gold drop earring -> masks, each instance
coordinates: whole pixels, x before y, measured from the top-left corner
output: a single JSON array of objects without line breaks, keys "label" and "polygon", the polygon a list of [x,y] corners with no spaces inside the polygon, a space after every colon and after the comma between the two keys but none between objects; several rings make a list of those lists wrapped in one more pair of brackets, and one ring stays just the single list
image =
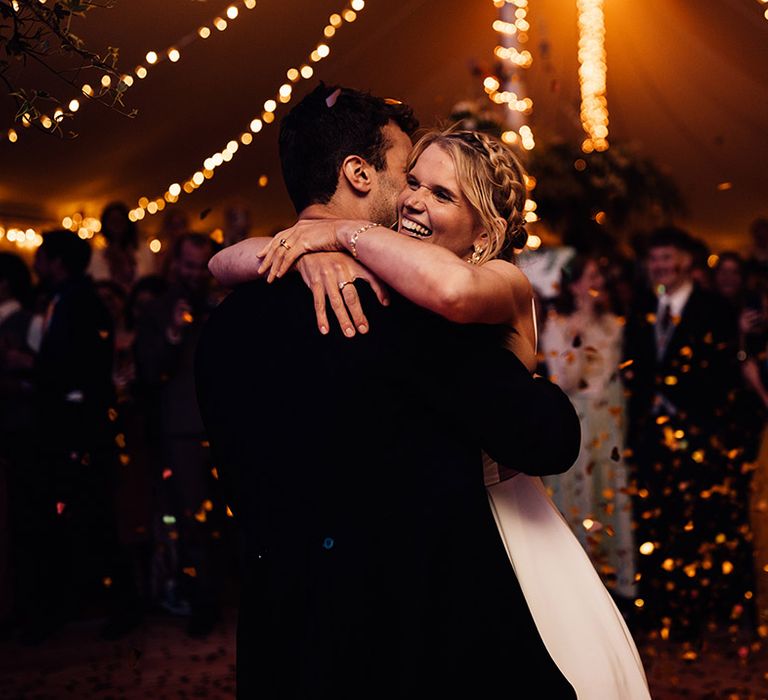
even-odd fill
[{"label": "gold drop earring", "polygon": [[479,264],[483,253],[484,249],[479,246],[475,246],[472,255],[466,261],[472,264]]}]

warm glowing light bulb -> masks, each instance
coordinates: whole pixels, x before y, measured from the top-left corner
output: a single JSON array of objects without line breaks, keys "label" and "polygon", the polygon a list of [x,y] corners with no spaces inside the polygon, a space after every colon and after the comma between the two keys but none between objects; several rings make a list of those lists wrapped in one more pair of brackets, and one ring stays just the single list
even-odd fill
[{"label": "warm glowing light bulb", "polygon": [[52,126],[53,123],[51,119],[48,115],[42,115],[40,118],[40,122],[43,127],[43,128],[48,129]]},{"label": "warm glowing light bulb", "polygon": [[267,186],[268,184],[268,179],[267,175],[261,175],[258,180],[258,185],[263,188]]},{"label": "warm glowing light bulb", "polygon": [[138,206],[142,208],[146,208],[148,205],[149,201],[147,197],[143,196],[138,200]]},{"label": "warm glowing light bulb", "polygon": [[314,70],[311,66],[307,65],[303,65],[300,70],[300,74],[304,79],[308,79],[312,77]]},{"label": "warm glowing light bulb", "polygon": [[256,118],[251,121],[249,129],[254,133],[257,133],[262,130],[263,124],[260,119]]},{"label": "warm glowing light bulb", "polygon": [[110,87],[111,83],[111,76],[107,75],[104,75],[101,79],[101,85],[106,88]]},{"label": "warm glowing light bulb", "polygon": [[274,112],[277,107],[277,103],[274,100],[270,99],[271,100],[267,100],[264,104],[264,110],[267,112]]},{"label": "warm glowing light bulb", "polygon": [[336,28],[340,27],[343,22],[342,18],[339,14],[335,13],[330,16],[329,21],[330,25]]},{"label": "warm glowing light bulb", "polygon": [[147,205],[147,211],[150,215],[154,215],[158,210],[158,205],[154,200]]},{"label": "warm glowing light bulb", "polygon": [[198,171],[193,174],[192,180],[195,184],[199,186],[200,185],[204,182],[204,176],[202,172]]},{"label": "warm glowing light bulb", "polygon": [[62,219],[62,226],[67,229],[71,228],[73,224],[71,217],[67,216]]},{"label": "warm glowing light bulb", "polygon": [[232,5],[231,6],[227,8],[226,13],[228,18],[232,20],[236,19],[239,13],[237,6]]},{"label": "warm glowing light bulb", "polygon": [[224,31],[227,27],[227,22],[223,18],[217,17],[214,21],[213,23],[217,30],[222,31]]},{"label": "warm glowing light bulb", "polygon": [[250,132],[245,132],[241,135],[240,140],[243,145],[248,145],[252,144],[253,138]]},{"label": "warm glowing light bulb", "polygon": [[365,7],[365,3],[364,0],[352,0],[351,5],[352,9],[359,12],[360,11]]},{"label": "warm glowing light bulb", "polygon": [[178,183],[174,183],[169,186],[168,191],[170,195],[174,197],[178,197],[181,191],[181,187]]},{"label": "warm glowing light bulb", "polygon": [[334,36],[336,31],[334,27],[330,25],[327,25],[324,29],[324,36],[328,38],[330,38]]},{"label": "warm glowing light bulb", "polygon": [[177,48],[173,48],[168,51],[168,57],[170,61],[175,63],[176,62],[180,59],[180,53]]},{"label": "warm glowing light bulb", "polygon": [[149,247],[151,251],[156,254],[159,253],[162,247],[162,243],[159,239],[155,238],[149,242]]},{"label": "warm glowing light bulb", "polygon": [[234,154],[238,149],[239,147],[239,143],[235,140],[230,140],[226,146],[226,150]]},{"label": "warm glowing light bulb", "polygon": [[54,121],[58,123],[62,121],[64,117],[64,112],[61,108],[57,108],[54,113]]},{"label": "warm glowing light bulb", "polygon": [[206,26],[207,27],[201,27],[198,31],[198,35],[203,39],[207,39],[211,34],[211,32],[210,28]]},{"label": "warm glowing light bulb", "polygon": [[279,94],[282,96],[288,96],[291,94],[292,90],[292,86],[289,84],[283,84],[279,89]]},{"label": "warm glowing light bulb", "polygon": [[357,17],[357,14],[352,10],[346,10],[343,14],[343,18],[348,22],[350,23],[355,21]]},{"label": "warm glowing light bulb", "polygon": [[270,124],[274,122],[275,116],[273,112],[264,112],[262,115],[262,119],[266,124]]},{"label": "warm glowing light bulb", "polygon": [[15,143],[18,139],[18,135],[16,131],[13,129],[9,129],[8,132],[8,139],[11,143]]},{"label": "warm glowing light bulb", "polygon": [[140,65],[140,66],[136,66],[135,73],[139,79],[143,79],[147,77],[148,72],[146,68],[145,67]]},{"label": "warm glowing light bulb", "polygon": [[256,0],[244,0],[244,4],[246,8],[250,10],[251,9],[255,8],[256,4]]},{"label": "warm glowing light bulb", "polygon": [[328,56],[330,52],[330,48],[325,44],[320,44],[317,48],[317,53],[319,54],[321,58],[324,58]]},{"label": "warm glowing light bulb", "polygon": [[300,75],[299,71],[295,68],[292,68],[287,71],[287,78],[293,82],[297,81],[299,79]]},{"label": "warm glowing light bulb", "polygon": [[88,84],[84,84],[81,89],[84,95],[88,96],[92,96],[93,94],[93,88]]},{"label": "warm glowing light bulb", "polygon": [[148,51],[145,57],[145,60],[150,64],[155,64],[158,60],[158,54],[154,51]]}]

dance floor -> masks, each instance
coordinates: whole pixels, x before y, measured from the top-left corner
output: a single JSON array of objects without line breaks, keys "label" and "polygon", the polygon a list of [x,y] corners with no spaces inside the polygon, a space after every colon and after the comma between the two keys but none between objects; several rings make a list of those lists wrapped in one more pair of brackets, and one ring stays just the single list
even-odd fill
[{"label": "dance floor", "polygon": [[[9,641],[0,642],[0,700],[46,700],[59,698],[113,700],[177,700],[181,698],[202,698],[230,700],[234,697],[234,613],[230,612],[223,623],[205,640],[189,639],[184,632],[184,619],[150,616],[139,629],[118,642],[105,642],[98,639],[99,621],[71,624],[38,647],[25,647]],[[768,649],[761,649],[739,658],[739,647],[711,643],[694,659],[683,660],[680,648],[665,643],[657,646],[641,646],[654,700],[768,700]]]}]

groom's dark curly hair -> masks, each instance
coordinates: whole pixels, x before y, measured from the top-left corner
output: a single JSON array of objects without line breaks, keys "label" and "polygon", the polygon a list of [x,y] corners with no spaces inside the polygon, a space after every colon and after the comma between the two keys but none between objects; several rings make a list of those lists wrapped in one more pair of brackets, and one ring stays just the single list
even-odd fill
[{"label": "groom's dark curly hair", "polygon": [[391,121],[410,136],[419,126],[411,108],[399,101],[383,99],[354,89],[321,84],[302,99],[283,119],[280,127],[279,146],[283,177],[290,197],[297,212],[312,204],[327,204],[336,192],[339,171],[344,159],[350,155],[357,155],[365,159],[377,170],[384,169],[386,162],[386,152],[390,145],[381,129]]}]

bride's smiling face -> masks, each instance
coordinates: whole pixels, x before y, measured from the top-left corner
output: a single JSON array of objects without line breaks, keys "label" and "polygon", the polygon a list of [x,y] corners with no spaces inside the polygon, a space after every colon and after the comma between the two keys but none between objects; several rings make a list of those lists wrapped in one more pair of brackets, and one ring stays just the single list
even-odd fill
[{"label": "bride's smiling face", "polygon": [[437,144],[432,144],[425,149],[407,175],[407,185],[398,198],[398,231],[412,237],[431,242],[446,248],[463,258],[470,256],[476,242],[480,243],[484,233],[477,214],[461,189],[452,156]]}]

